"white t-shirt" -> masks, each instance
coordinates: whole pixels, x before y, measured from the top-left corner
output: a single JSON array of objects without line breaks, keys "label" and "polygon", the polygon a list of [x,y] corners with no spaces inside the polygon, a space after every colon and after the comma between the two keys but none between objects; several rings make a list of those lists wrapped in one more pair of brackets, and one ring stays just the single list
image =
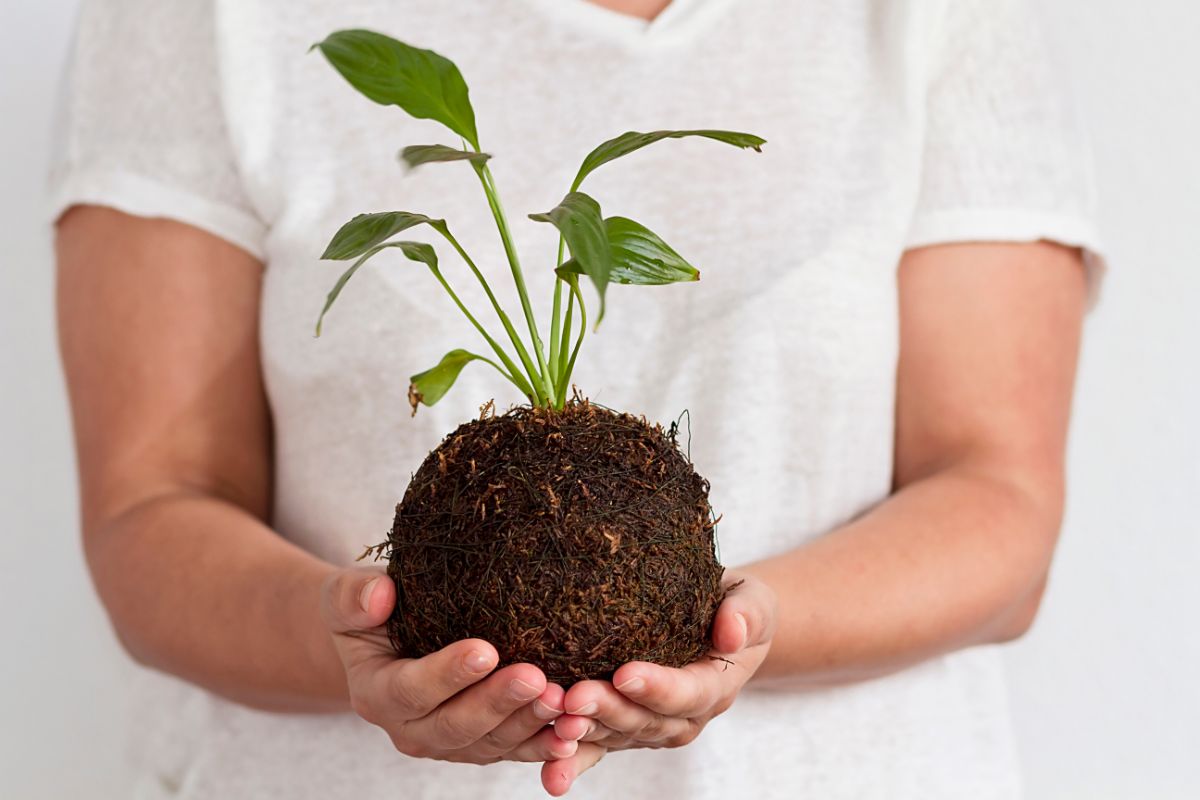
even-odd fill
[{"label": "white t-shirt", "polygon": [[[700,284],[612,288],[602,329],[585,343],[575,381],[594,401],[666,422],[690,409],[692,458],[713,487],[723,561],[732,566],[793,548],[883,501],[891,486],[897,326],[896,266],[904,249],[942,241],[1051,239],[1095,249],[1086,161],[1025,10],[1014,0],[677,0],[651,25],[578,0],[415,2],[408,0],[100,0],[85,3],[64,98],[60,153],[53,172],[53,213],[85,201],[191,223],[239,245],[267,263],[261,313],[262,360],[275,428],[275,526],[282,535],[333,562],[346,563],[389,530],[394,505],[424,454],[490,397],[503,406],[520,398],[494,371],[469,367],[441,404],[408,417],[406,376],[431,366],[449,349],[482,345],[424,269],[399,257],[379,256],[352,281],[315,341],[311,330],[326,293],[344,265],[317,259],[336,227],[360,211],[409,210],[447,218],[519,320],[507,267],[477,181],[466,164],[438,164],[405,173],[395,158],[401,145],[457,141],[440,127],[359,97],[309,45],[338,28],[368,27],[443,53],[461,66],[542,321],[548,320],[555,232],[523,217],[559,202],[585,152],[622,131],[716,127],[755,132],[769,140],[761,156],[701,139],[663,142],[595,172],[586,186],[608,213],[632,216],[659,233],[703,271]],[[819,692],[752,688],[686,749],[613,753],[572,790],[579,798],[1012,798],[1020,791],[996,651],[978,647],[859,685]],[[138,691],[137,746],[141,798],[511,798],[541,796],[535,765],[509,764],[481,768],[409,759],[395,752],[382,732],[351,715],[278,715],[248,710],[171,679],[146,674]],[[431,239],[467,304],[486,313],[484,295],[439,239]]]}]

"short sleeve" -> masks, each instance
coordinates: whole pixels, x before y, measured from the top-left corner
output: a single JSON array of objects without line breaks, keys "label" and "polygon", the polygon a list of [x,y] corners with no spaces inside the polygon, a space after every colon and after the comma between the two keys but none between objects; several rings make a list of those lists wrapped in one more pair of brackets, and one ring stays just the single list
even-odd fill
[{"label": "short sleeve", "polygon": [[1089,148],[1073,109],[1059,83],[1036,20],[1022,0],[945,0],[931,43],[924,143],[919,194],[907,241],[909,247],[951,242],[1049,240],[1084,249],[1093,297],[1104,269],[1095,223],[1095,194]]},{"label": "short sleeve", "polygon": [[102,204],[139,216],[171,218],[204,229],[262,258],[265,227],[245,193],[234,156],[221,98],[213,0],[85,0],[78,19],[75,38],[60,95],[49,189],[50,213],[55,220],[72,204]]}]

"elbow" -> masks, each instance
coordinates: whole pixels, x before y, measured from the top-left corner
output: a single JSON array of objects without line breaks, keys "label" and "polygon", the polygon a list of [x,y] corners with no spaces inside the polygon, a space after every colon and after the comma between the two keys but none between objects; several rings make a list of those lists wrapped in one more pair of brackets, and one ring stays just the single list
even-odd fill
[{"label": "elbow", "polygon": [[1023,596],[1002,614],[992,629],[989,643],[998,644],[1010,643],[1019,639],[1028,633],[1034,625],[1046,587],[1047,577],[1043,575],[1031,592]]},{"label": "elbow", "polygon": [[109,619],[118,643],[130,659],[139,666],[150,669],[158,669],[159,667],[150,651],[128,627],[121,624],[110,612]]},{"label": "elbow", "polygon": [[1050,469],[1033,470],[1009,476],[1007,481],[1011,508],[1019,510],[1013,520],[1013,527],[1018,533],[1009,538],[1007,591],[1001,594],[1007,596],[989,627],[987,641],[998,644],[1016,641],[1028,633],[1035,623],[1045,593],[1050,569],[1061,528],[1065,496],[1065,484],[1061,466]]},{"label": "elbow", "polygon": [[154,669],[158,668],[157,659],[140,622],[144,613],[144,603],[135,593],[136,583],[130,579],[123,555],[107,531],[91,531],[85,525],[84,536],[84,556],[94,589],[118,643],[132,661],[140,666]]}]

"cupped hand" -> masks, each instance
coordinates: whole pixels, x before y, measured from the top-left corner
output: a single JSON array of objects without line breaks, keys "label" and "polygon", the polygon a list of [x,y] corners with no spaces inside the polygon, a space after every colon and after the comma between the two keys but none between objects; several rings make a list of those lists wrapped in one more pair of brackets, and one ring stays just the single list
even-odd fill
[{"label": "cupped hand", "polygon": [[543,784],[547,768],[562,769],[587,764],[593,753],[585,745],[597,745],[606,750],[637,748],[681,747],[694,740],[710,720],[727,710],[765,659],[775,629],[776,599],[770,587],[755,578],[727,571],[724,582],[730,590],[718,610],[713,626],[713,650],[703,659],[679,669],[636,661],[621,666],[610,681],[583,681],[567,690],[563,706],[568,712],[555,721],[555,731],[561,739],[581,742],[579,752],[544,767]]},{"label": "cupped hand", "polygon": [[362,718],[384,729],[399,752],[415,757],[481,764],[504,760],[543,762],[574,757],[584,745],[560,739],[548,723],[562,714],[564,691],[548,682],[540,669],[528,664],[513,664],[497,670],[498,654],[494,647],[481,639],[464,639],[422,658],[398,658],[383,627],[395,604],[395,586],[380,570],[342,570],[328,577],[322,588],[322,614],[344,666],[353,710]]}]

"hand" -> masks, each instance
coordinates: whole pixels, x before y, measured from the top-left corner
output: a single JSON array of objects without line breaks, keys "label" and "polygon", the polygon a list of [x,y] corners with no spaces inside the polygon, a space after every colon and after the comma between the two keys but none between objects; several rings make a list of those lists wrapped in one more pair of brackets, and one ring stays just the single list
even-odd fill
[{"label": "hand", "polygon": [[563,689],[547,682],[543,672],[530,664],[514,664],[493,672],[499,659],[496,649],[480,639],[461,640],[423,658],[398,658],[383,627],[395,604],[395,584],[378,570],[345,570],[332,574],[322,585],[322,616],[344,665],[352,709],[362,718],[384,729],[398,751],[408,756],[480,764],[507,760],[537,762],[569,758],[578,752],[579,744],[561,740],[547,723],[562,714]]},{"label": "hand", "polygon": [[764,582],[728,571],[724,580],[730,591],[718,610],[713,626],[713,649],[708,656],[679,670],[643,662],[631,662],[620,667],[610,681],[583,681],[570,687],[563,702],[567,713],[556,720],[554,729],[561,739],[581,742],[579,752],[557,762],[572,782],[585,767],[593,763],[594,752],[585,745],[594,744],[608,750],[648,747],[680,747],[694,740],[710,720],[727,710],[766,657],[775,627],[776,603],[774,593]]}]

